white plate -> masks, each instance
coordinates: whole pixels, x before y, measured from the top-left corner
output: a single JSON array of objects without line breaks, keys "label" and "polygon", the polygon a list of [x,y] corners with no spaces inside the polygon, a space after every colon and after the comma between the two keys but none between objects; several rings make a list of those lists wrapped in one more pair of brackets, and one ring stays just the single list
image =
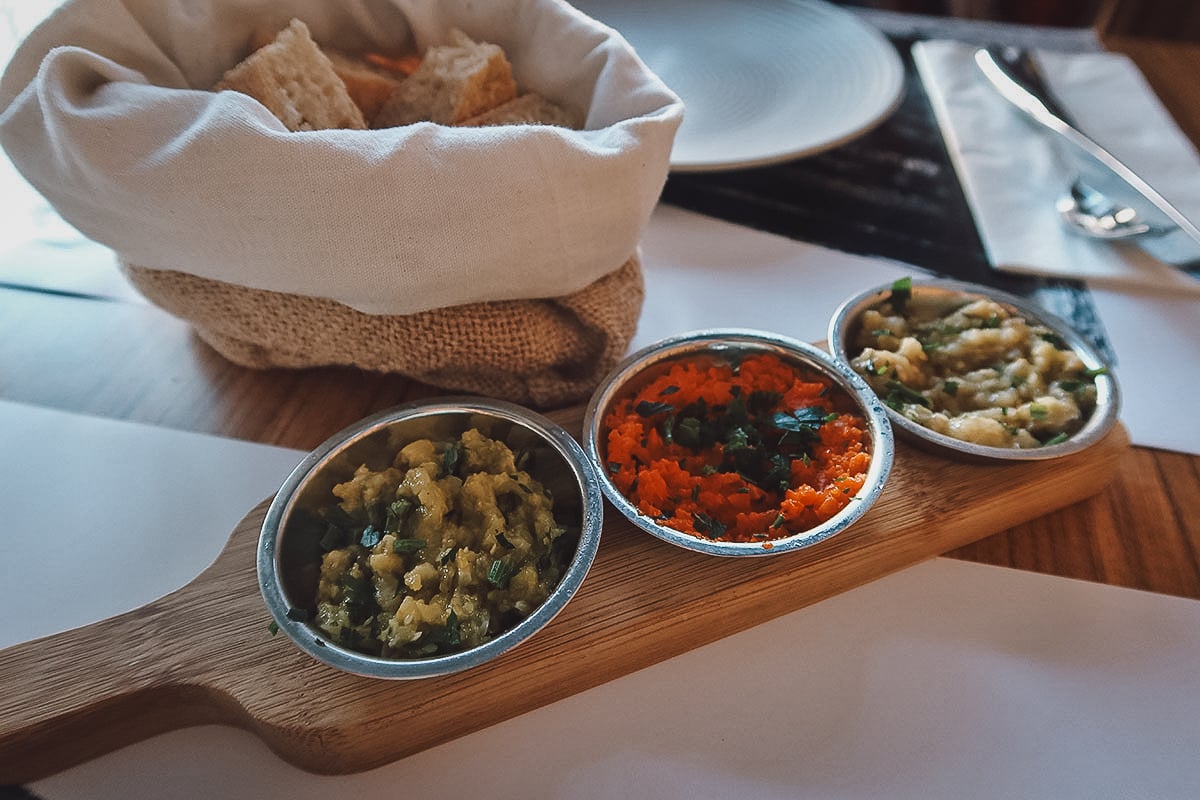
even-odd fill
[{"label": "white plate", "polygon": [[576,0],[575,7],[621,32],[642,58],[683,100],[687,109],[671,157],[672,170],[692,172],[758,166],[811,154],[843,143],[867,131],[895,110],[903,88],[904,70],[896,50],[881,33],[850,12],[817,0]]}]

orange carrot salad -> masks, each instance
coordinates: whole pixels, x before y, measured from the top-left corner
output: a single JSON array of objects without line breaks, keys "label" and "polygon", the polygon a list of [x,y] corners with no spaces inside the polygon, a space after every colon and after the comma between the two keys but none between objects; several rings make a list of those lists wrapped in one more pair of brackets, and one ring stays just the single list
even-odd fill
[{"label": "orange carrot salad", "polygon": [[676,362],[634,394],[616,400],[605,417],[607,469],[615,486],[641,513],[666,526],[704,538],[734,542],[767,542],[805,531],[835,516],[862,487],[870,462],[868,427],[846,393],[819,372],[787,363],[772,354],[750,354],[734,365],[713,360]]}]

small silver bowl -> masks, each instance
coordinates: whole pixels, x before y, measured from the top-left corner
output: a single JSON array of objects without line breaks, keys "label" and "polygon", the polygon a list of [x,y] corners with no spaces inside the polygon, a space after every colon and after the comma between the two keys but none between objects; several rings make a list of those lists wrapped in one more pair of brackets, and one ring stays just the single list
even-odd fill
[{"label": "small silver bowl", "polygon": [[[888,416],[902,438],[925,450],[970,461],[1008,460],[1023,461],[1052,459],[1082,451],[1104,437],[1115,425],[1119,412],[1119,390],[1116,380],[1095,348],[1064,321],[1023,299],[982,285],[943,279],[928,279],[911,281],[911,295],[914,301],[944,305],[947,311],[977,299],[989,299],[1007,307],[1030,322],[1044,326],[1060,337],[1079,357],[1089,370],[1107,370],[1094,378],[1097,391],[1096,406],[1082,428],[1061,442],[1036,448],[1011,448],[988,446],[957,439],[934,431],[910,419],[890,406],[886,407]],[[851,352],[851,345],[858,333],[861,316],[867,310],[890,298],[894,284],[887,284],[860,293],[844,301],[831,319],[828,332],[828,347],[838,360],[848,366],[859,351]]]},{"label": "small silver bowl", "polygon": [[[816,346],[777,335],[753,330],[727,329],[700,331],[666,339],[629,356],[604,379],[592,397],[585,413],[583,436],[584,447],[596,470],[603,492],[614,507],[638,528],[664,541],[692,551],[717,556],[744,557],[779,555],[808,547],[840,533],[861,517],[880,496],[892,465],[894,450],[893,434],[883,405],[860,376]],[[639,388],[676,362],[704,358],[725,362],[752,353],[772,353],[784,361],[813,370],[832,380],[852,401],[867,423],[872,460],[863,486],[850,504],[824,523],[801,532],[763,542],[737,542],[708,539],[668,527],[641,513],[608,478],[604,421],[614,401]]]},{"label": "small silver bowl", "polygon": [[[602,529],[603,499],[596,476],[580,445],[562,427],[522,407],[503,402],[463,397],[453,397],[407,404],[373,415],[331,437],[302,460],[284,483],[266,512],[258,545],[257,568],[261,591],[275,623],[299,648],[321,662],[352,674],[385,679],[414,679],[449,674],[480,665],[517,646],[551,621],[577,591],[595,558]],[[319,531],[303,523],[307,512],[331,504],[333,485],[348,480],[361,463],[378,470],[390,464],[398,449],[420,438],[446,439],[454,437],[472,427],[516,450],[524,448],[533,452],[528,471],[553,493],[556,519],[578,540],[561,579],[546,601],[514,626],[473,649],[423,658],[402,659],[373,656],[339,646],[311,622],[320,567]]]}]

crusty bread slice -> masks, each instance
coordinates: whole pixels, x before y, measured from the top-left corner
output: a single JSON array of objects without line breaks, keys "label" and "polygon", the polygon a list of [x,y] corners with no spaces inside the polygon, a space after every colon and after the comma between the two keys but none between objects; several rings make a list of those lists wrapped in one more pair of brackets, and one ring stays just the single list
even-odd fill
[{"label": "crusty bread slice", "polygon": [[337,128],[366,129],[366,124],[361,111],[351,98],[342,79],[338,77],[329,59],[313,41],[306,24],[294,18],[288,26],[278,33],[272,42],[256,50],[226,73],[214,88],[219,91],[228,89],[244,93],[259,101],[291,131],[314,130]]},{"label": "crusty bread slice", "polygon": [[366,122],[370,124],[390,96],[403,82],[405,76],[372,64],[364,58],[354,56],[335,50],[325,49],[334,70],[342,80],[351,98],[361,111]]},{"label": "crusty bread slice", "polygon": [[521,124],[549,125],[576,129],[580,127],[577,117],[565,108],[534,92],[529,92],[488,111],[465,120],[459,125],[476,127],[483,126]]},{"label": "crusty bread slice", "polygon": [[447,44],[430,47],[423,56],[420,67],[393,93],[373,121],[373,128],[383,128],[428,121],[449,125],[457,124],[516,98],[516,85],[510,64],[500,46],[484,42],[475,42],[459,29],[451,29]]}]

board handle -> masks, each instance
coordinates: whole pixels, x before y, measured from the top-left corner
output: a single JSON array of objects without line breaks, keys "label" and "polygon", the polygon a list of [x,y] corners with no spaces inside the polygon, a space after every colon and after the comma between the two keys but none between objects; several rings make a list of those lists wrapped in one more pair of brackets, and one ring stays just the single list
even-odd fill
[{"label": "board handle", "polygon": [[27,782],[156,734],[188,725],[227,720],[230,704],[207,688],[189,684],[185,666],[178,657],[164,657],[164,651],[183,652],[172,639],[157,634],[164,608],[152,605],[94,624],[0,650],[0,675],[5,675],[5,690],[0,696],[0,785]]},{"label": "board handle", "polygon": [[261,644],[269,641],[269,616],[259,596],[255,567],[256,538],[269,498],[243,519],[214,563],[189,584],[143,607],[95,623],[0,650],[0,785],[25,783],[161,733],[192,725],[224,723],[253,728],[253,723],[226,677],[261,656]]}]

